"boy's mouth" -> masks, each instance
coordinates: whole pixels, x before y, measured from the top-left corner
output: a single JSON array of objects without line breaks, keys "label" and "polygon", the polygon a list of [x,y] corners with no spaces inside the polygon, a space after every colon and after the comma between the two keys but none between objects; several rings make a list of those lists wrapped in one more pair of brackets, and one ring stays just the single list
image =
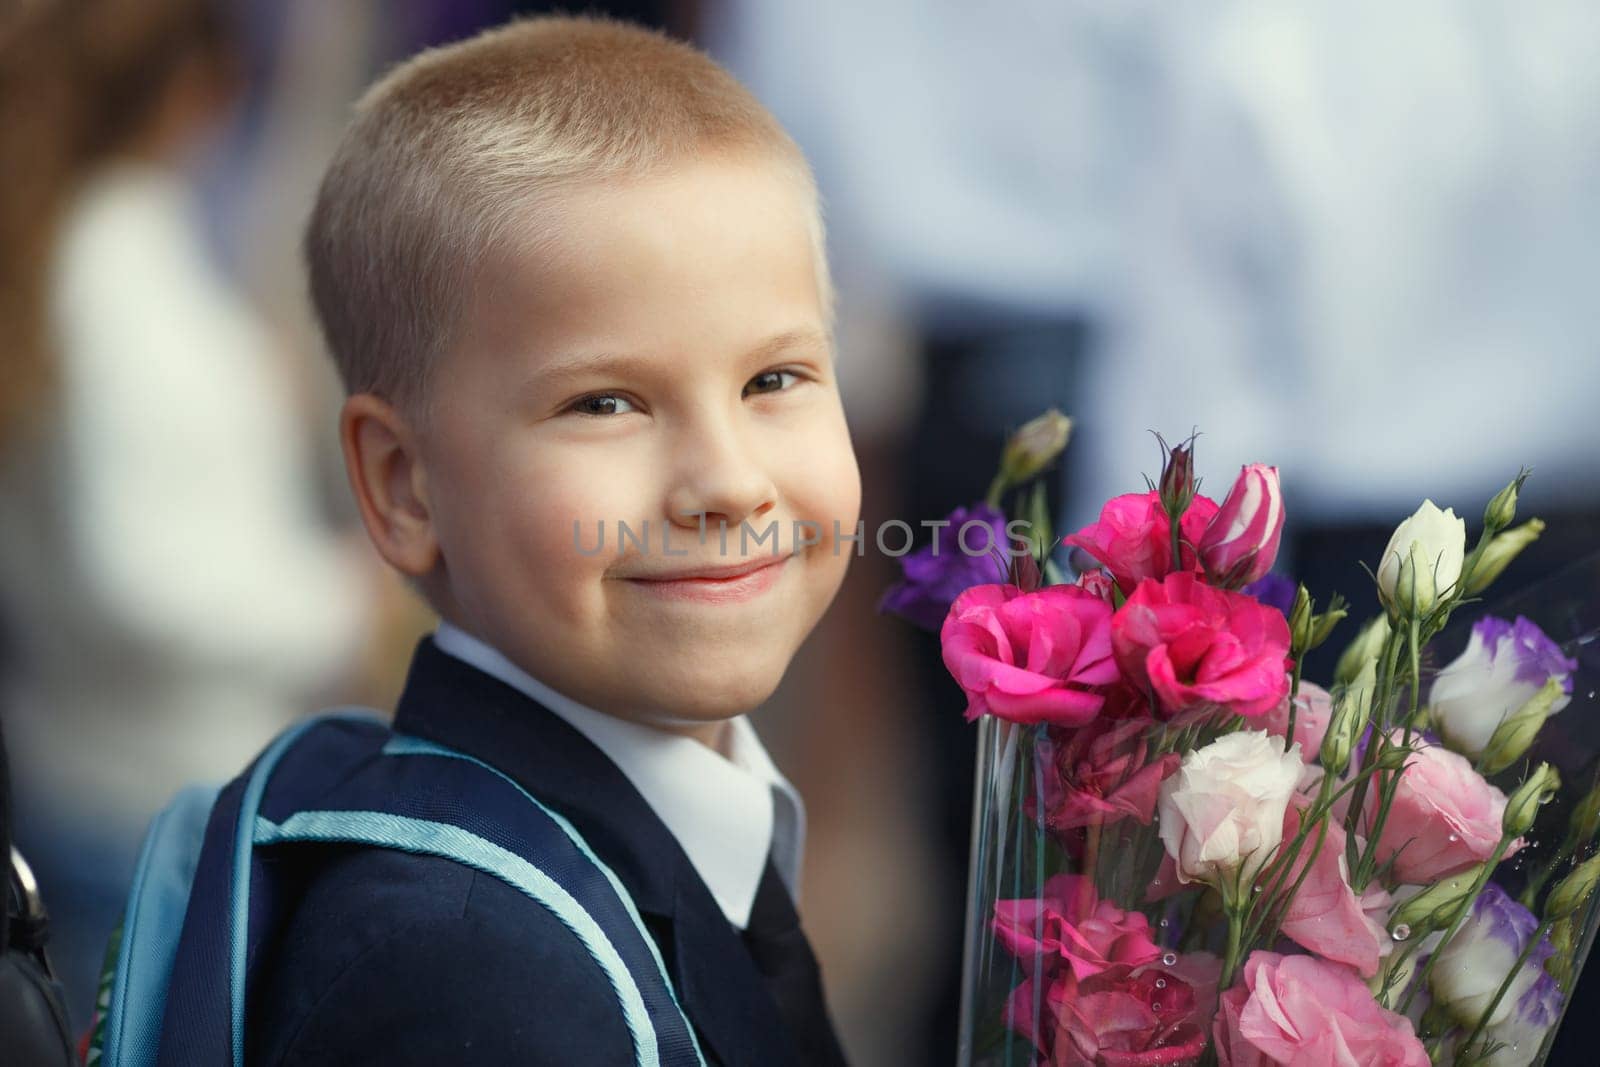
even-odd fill
[{"label": "boy's mouth", "polygon": [[681,568],[626,576],[626,580],[644,591],[671,599],[728,602],[751,598],[769,590],[780,578],[791,555],[761,557],[732,564]]}]

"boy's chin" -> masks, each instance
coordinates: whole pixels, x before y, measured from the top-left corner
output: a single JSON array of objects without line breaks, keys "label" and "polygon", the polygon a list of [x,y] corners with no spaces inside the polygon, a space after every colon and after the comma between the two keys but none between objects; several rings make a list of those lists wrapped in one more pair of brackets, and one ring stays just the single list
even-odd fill
[{"label": "boy's chin", "polygon": [[677,692],[661,693],[655,704],[663,710],[663,716],[687,725],[710,724],[731,719],[754,710],[772,696],[782,678],[781,672],[742,673],[736,677],[724,676],[686,684]]}]

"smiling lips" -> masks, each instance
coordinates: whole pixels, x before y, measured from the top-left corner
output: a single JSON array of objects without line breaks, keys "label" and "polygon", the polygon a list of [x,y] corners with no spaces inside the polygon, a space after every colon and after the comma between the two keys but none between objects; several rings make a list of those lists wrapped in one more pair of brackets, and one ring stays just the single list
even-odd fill
[{"label": "smiling lips", "polygon": [[635,586],[651,594],[669,599],[721,603],[735,602],[750,599],[772,588],[781,576],[790,556],[775,556],[719,567],[702,567],[648,575],[631,576],[626,579]]}]

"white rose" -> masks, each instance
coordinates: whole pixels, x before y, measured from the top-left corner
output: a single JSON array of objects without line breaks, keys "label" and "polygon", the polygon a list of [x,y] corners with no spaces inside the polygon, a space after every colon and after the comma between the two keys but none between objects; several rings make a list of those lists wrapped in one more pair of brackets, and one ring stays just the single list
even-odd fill
[{"label": "white rose", "polygon": [[1415,557],[1418,598],[1429,606],[1436,595],[1441,596],[1452,589],[1459,580],[1465,556],[1465,522],[1449,509],[1442,510],[1426,499],[1415,513],[1399,525],[1386,547],[1377,572],[1377,581],[1381,597],[1386,605],[1394,605],[1402,564],[1409,558]]},{"label": "white rose", "polygon": [[1261,731],[1238,731],[1186,755],[1178,771],[1164,782],[1159,795],[1160,835],[1167,851],[1175,859],[1180,881],[1210,883],[1226,895],[1249,884],[1272,857],[1280,843],[1286,808],[1299,782],[1302,766],[1298,742],[1285,751],[1282,739]]}]

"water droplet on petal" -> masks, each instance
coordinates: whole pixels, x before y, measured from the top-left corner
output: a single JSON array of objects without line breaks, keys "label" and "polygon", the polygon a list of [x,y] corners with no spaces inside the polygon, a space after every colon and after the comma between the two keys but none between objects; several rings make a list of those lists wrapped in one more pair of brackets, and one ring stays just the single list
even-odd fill
[{"label": "water droplet on petal", "polygon": [[1410,927],[1403,923],[1396,926],[1391,933],[1392,938],[1397,942],[1402,942],[1409,938],[1411,932]]},{"label": "water droplet on petal", "polygon": [[1253,887],[1253,893],[1258,894],[1262,892],[1262,886],[1258,884]]},{"label": "water droplet on petal", "polygon": [[1452,843],[1459,841],[1459,837],[1456,833],[1452,833],[1448,835],[1448,841]]},{"label": "water droplet on petal", "polygon": [[1163,989],[1166,988],[1167,984],[1166,980],[1162,978],[1157,978],[1154,983],[1155,987],[1159,989]]},{"label": "water droplet on petal", "polygon": [[1158,925],[1162,928],[1166,928],[1170,925],[1170,921],[1166,917],[1162,917],[1159,921]]},{"label": "water droplet on petal", "polygon": [[1162,963],[1167,966],[1172,966],[1176,964],[1178,959],[1177,954],[1173,952],[1168,952],[1162,956]]},{"label": "water droplet on petal", "polygon": [[1163,1009],[1163,1004],[1158,1000],[1152,1000],[1150,1006],[1153,1011],[1160,1013]]}]

